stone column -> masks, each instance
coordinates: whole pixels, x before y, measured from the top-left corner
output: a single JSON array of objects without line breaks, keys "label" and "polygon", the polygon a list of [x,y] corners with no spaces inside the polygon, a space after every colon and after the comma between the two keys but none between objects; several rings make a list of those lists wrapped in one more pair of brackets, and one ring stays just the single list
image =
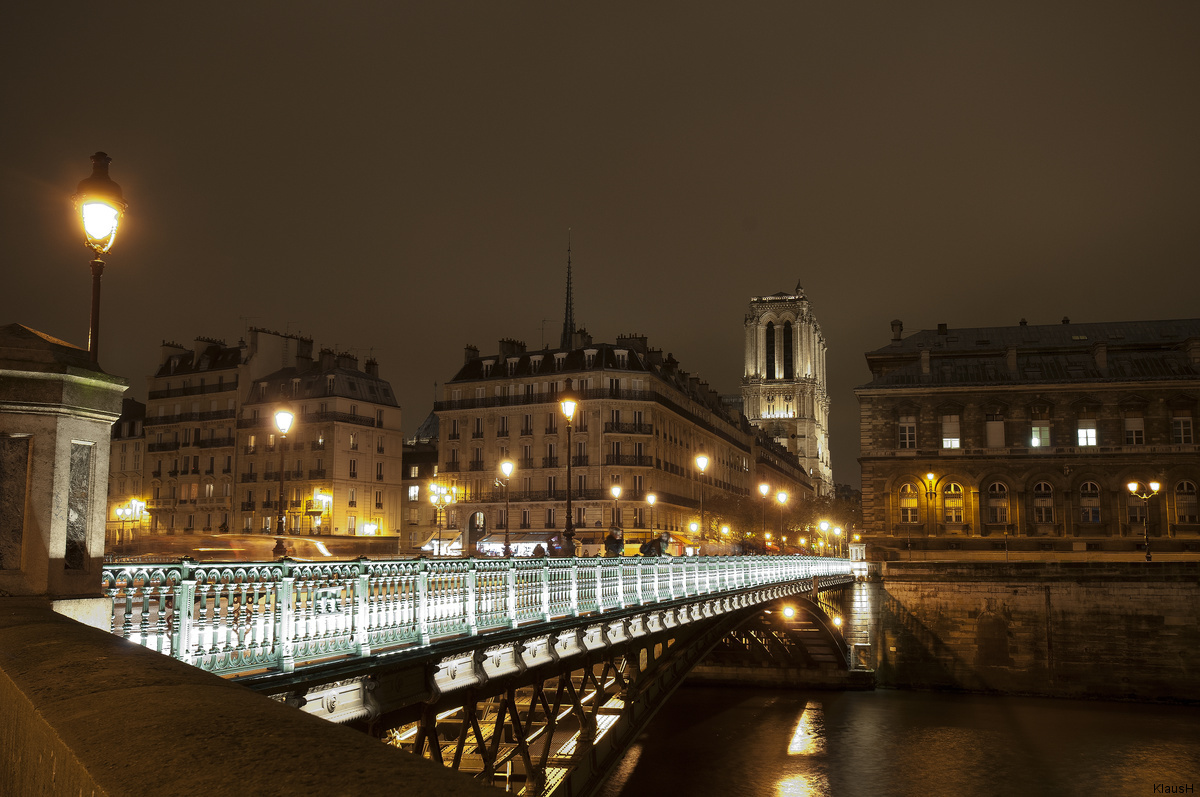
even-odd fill
[{"label": "stone column", "polygon": [[111,426],[118,417],[127,380],[107,374],[90,361],[88,352],[17,323],[0,327],[0,596],[47,597],[57,611],[107,629],[108,611],[101,596],[101,571],[104,549]]}]

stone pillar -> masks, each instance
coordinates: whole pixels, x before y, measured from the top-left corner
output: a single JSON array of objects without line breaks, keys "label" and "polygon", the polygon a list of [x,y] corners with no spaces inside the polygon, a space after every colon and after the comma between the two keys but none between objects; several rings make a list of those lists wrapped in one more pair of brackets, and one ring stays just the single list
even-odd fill
[{"label": "stone pillar", "polygon": [[88,352],[17,323],[0,327],[0,596],[46,597],[57,611],[106,629],[109,615],[101,596],[101,568],[104,550],[111,424],[119,417],[126,380],[106,374],[90,361]]}]

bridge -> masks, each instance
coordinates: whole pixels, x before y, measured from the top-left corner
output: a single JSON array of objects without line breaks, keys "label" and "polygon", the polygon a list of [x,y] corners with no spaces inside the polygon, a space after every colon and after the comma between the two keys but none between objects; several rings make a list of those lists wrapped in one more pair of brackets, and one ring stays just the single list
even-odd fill
[{"label": "bridge", "polygon": [[[358,728],[390,744],[527,795],[587,794],[601,783],[607,771],[684,678],[720,642],[725,650],[768,637],[798,641],[808,660],[846,671],[855,657],[819,599],[821,591],[839,590],[854,580],[850,561],[821,556],[487,559],[419,559],[328,561],[124,563],[104,565],[103,589],[111,601],[111,631],[121,637],[232,680],[324,719]],[[789,628],[764,628],[764,608],[785,601],[799,615]]]}]

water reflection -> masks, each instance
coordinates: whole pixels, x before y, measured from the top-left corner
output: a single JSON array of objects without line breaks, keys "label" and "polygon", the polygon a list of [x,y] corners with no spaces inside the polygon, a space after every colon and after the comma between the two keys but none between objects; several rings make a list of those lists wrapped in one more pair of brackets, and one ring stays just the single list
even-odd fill
[{"label": "water reflection", "polygon": [[747,689],[695,687],[681,689],[636,743],[600,794],[608,797],[648,795],[822,797],[841,795],[1101,795],[1152,794],[1155,783],[1200,783],[1200,708],[890,691],[845,693],[764,691]]}]

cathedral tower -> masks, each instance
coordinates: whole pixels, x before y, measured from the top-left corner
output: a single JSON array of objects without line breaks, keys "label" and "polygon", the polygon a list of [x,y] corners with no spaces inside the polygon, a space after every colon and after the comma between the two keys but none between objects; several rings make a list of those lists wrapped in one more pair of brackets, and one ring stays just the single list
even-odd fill
[{"label": "cathedral tower", "polygon": [[833,489],[828,440],[828,421],[829,403],[826,379],[826,342],[801,286],[797,284],[794,292],[752,298],[745,319],[745,360],[742,388],[744,414],[750,421],[796,455],[811,478],[817,494],[831,494]]}]

